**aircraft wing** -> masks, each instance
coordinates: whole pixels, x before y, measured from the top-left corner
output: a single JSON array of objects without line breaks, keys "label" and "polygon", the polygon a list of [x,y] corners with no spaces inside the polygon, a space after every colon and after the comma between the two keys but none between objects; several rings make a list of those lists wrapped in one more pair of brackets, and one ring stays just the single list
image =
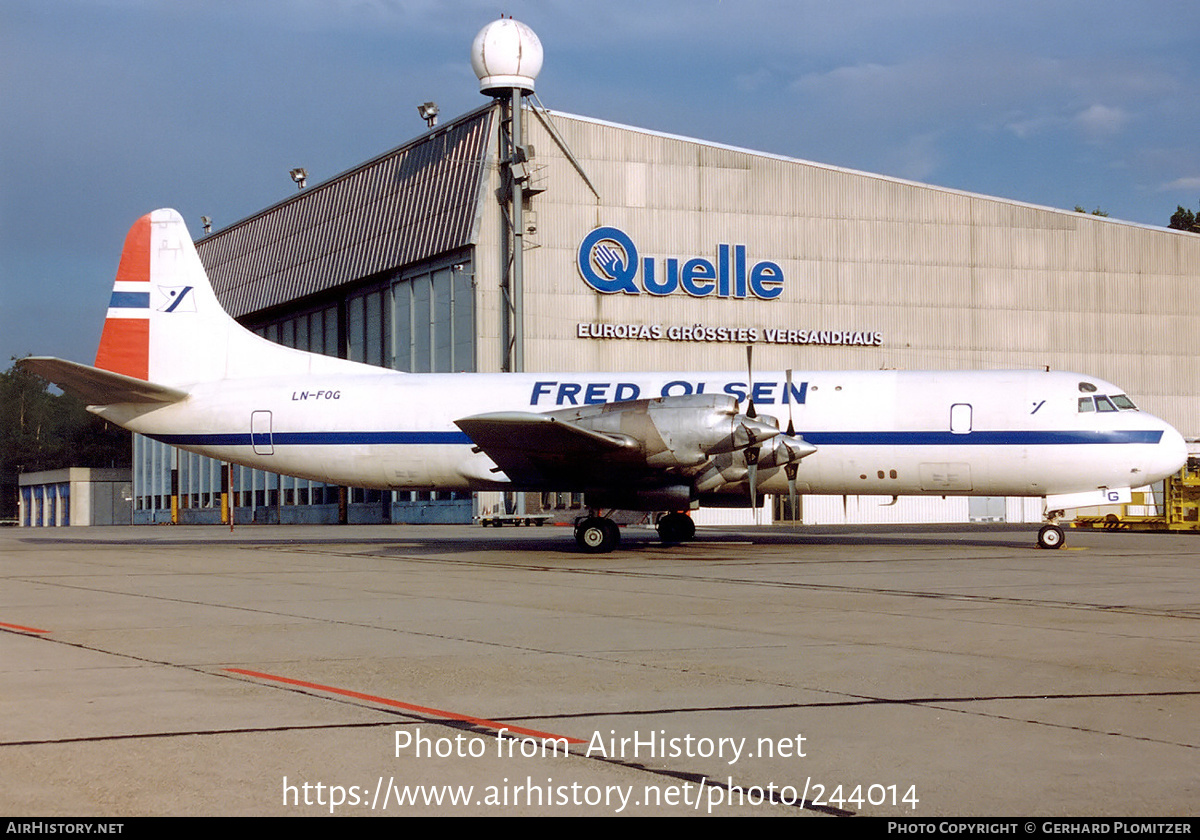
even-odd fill
[{"label": "aircraft wing", "polygon": [[549,415],[524,412],[500,412],[471,416],[454,422],[471,439],[477,448],[488,455],[515,485],[574,487],[612,481],[611,469],[644,465],[640,443],[628,435],[594,431]]},{"label": "aircraft wing", "polygon": [[[506,412],[477,415],[454,421],[480,451],[488,455],[516,487],[595,493],[609,501],[605,506],[643,509],[650,495],[666,506],[687,505],[697,494],[744,482],[752,500],[758,467],[777,470],[812,453],[816,447],[790,434],[782,435],[776,425],[740,413],[734,396],[693,394],[564,408],[546,413]],[[737,463],[743,449],[749,460],[744,464]]]},{"label": "aircraft wing", "polygon": [[104,405],[126,403],[172,403],[180,401],[188,396],[187,392],[117,373],[53,357],[28,357],[17,361],[18,366],[44,378],[91,405]]}]

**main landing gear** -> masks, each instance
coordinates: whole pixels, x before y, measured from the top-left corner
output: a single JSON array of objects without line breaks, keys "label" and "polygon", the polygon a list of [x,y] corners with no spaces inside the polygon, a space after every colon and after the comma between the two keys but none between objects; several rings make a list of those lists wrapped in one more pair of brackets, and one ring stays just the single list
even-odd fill
[{"label": "main landing gear", "polygon": [[[620,528],[610,518],[592,513],[578,520],[575,525],[574,534],[577,544],[582,551],[596,554],[609,552],[615,549],[620,541]],[[695,537],[695,525],[692,519],[684,513],[673,512],[664,514],[658,519],[656,527],[660,538],[664,544],[672,544],[689,541]]]},{"label": "main landing gear", "polygon": [[1065,544],[1065,531],[1056,523],[1057,518],[1063,515],[1063,511],[1052,511],[1047,514],[1048,523],[1042,526],[1038,533],[1037,540],[1038,547],[1044,549],[1059,549]]},{"label": "main landing gear", "polygon": [[695,522],[685,514],[677,512],[663,514],[657,522],[656,529],[663,543],[671,544],[689,541],[695,536]]},{"label": "main landing gear", "polygon": [[620,541],[620,531],[618,525],[609,518],[596,515],[589,515],[577,521],[575,525],[574,533],[578,546],[586,553],[606,553],[615,549]]}]

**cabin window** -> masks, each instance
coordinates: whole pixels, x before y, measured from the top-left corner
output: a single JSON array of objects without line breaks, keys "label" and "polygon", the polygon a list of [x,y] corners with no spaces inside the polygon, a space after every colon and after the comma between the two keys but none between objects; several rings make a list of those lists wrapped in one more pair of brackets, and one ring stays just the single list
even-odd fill
[{"label": "cabin window", "polygon": [[972,406],[969,404],[955,404],[951,406],[950,423],[950,431],[955,434],[966,434],[970,432],[972,428]]}]

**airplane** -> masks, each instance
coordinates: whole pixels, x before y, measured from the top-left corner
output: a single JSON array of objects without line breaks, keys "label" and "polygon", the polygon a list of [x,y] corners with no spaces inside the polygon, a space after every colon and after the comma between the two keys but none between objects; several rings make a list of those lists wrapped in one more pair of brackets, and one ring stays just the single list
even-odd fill
[{"label": "airplane", "polygon": [[29,357],[18,363],[87,401],[91,412],[149,438],[227,462],[338,485],[400,490],[515,490],[583,493],[588,512],[575,522],[575,540],[584,552],[611,552],[621,539],[612,510],[655,511],[659,536],[666,544],[691,540],[696,530],[688,512],[700,506],[757,507],[762,494],[796,494],[1032,496],[1045,498],[1047,517],[1036,539],[1041,548],[1060,548],[1065,536],[1057,521],[1066,509],[1129,501],[1132,488],[1153,483],[1180,470],[1188,455],[1181,435],[1166,422],[1138,409],[1120,387],[1090,376],[1060,371],[791,371],[748,373],[406,373],[280,346],[240,326],[219,304],[181,216],[166,208],[139,218],[126,237],[94,366],[48,357]]}]

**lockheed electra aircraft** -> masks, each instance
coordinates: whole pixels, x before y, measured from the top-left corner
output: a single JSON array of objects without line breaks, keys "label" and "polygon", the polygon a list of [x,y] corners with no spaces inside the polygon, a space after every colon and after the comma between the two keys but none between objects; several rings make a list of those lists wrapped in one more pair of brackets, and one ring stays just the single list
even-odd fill
[{"label": "lockheed electra aircraft", "polygon": [[615,548],[621,533],[606,511],[659,511],[658,532],[666,543],[688,540],[696,530],[687,512],[701,506],[757,506],[762,494],[972,495],[1045,497],[1048,515],[1037,542],[1047,549],[1063,545],[1063,530],[1054,522],[1067,509],[1129,500],[1131,490],[1178,472],[1187,457],[1183,439],[1169,424],[1138,409],[1117,385],[1067,372],[873,372],[410,374],[284,347],[245,330],[221,309],[180,215],[161,209],[137,220],[126,239],[94,367],[53,358],[28,357],[21,364],[87,401],[92,412],[135,432],[182,449],[245,466],[341,485],[404,490],[508,490],[582,492],[589,512],[576,522],[575,539],[584,551],[601,552]]}]

